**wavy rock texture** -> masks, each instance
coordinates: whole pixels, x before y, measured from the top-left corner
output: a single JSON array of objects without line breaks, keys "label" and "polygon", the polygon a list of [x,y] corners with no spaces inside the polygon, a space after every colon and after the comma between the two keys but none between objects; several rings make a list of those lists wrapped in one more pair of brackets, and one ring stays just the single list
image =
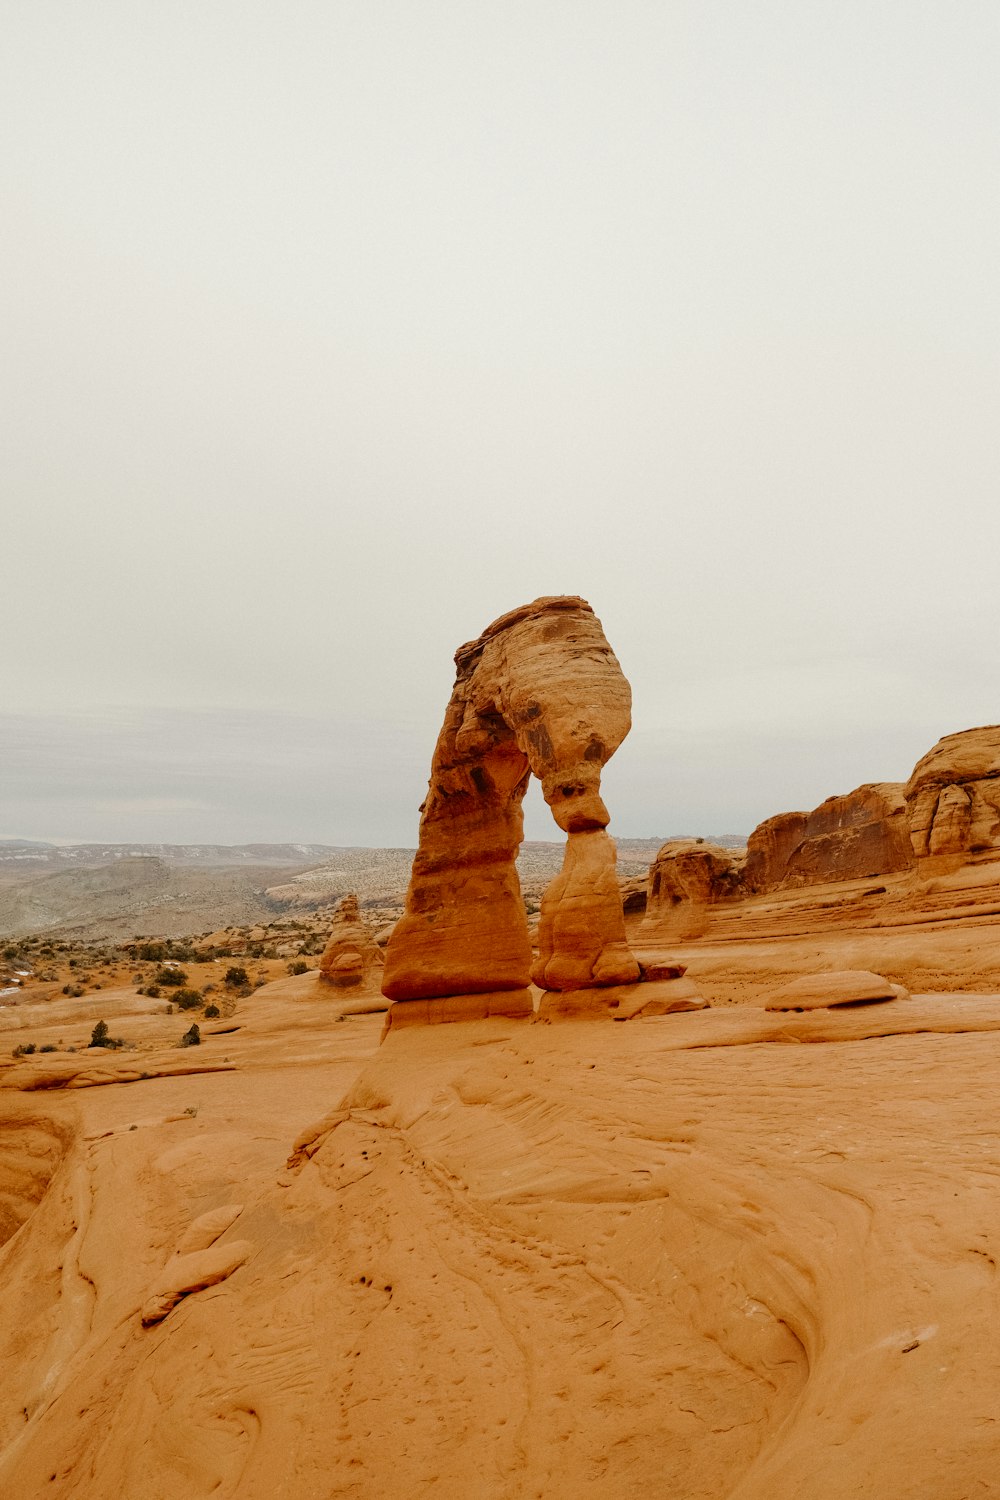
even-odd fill
[{"label": "wavy rock texture", "polygon": [[[712,1009],[611,1025],[608,1014],[560,1026],[493,1020],[393,1030],[379,1048],[380,1016],[350,1015],[308,974],[260,988],[199,1050],[218,1071],[179,1076],[155,1071],[178,1019],[149,1010],[127,1021],[135,1052],[109,1058],[89,1088],[30,1088],[37,1058],[0,1058],[0,1148],[10,1236],[0,1252],[0,1494],[22,1500],[274,1500],[621,1500],[826,1500],[990,1496],[1000,1473],[995,1394],[1000,1378],[1000,1126],[996,1106],[1000,1045],[997,870],[979,866],[912,887],[911,876],[799,889],[712,907],[709,934],[647,970],[688,968]],[[952,991],[859,1008],[767,1013],[768,997],[809,968],[870,970]],[[62,1005],[23,1005],[5,1019],[5,1041],[87,1040],[102,994]],[[633,985],[618,1007],[676,982]]]},{"label": "wavy rock texture", "polygon": [[603,832],[610,818],[600,795],[600,772],[630,729],[630,688],[595,616],[586,601],[573,597],[543,598],[501,617],[456,654],[457,676],[435,751],[405,912],[388,942],[383,992],[396,1001],[524,989],[530,980],[531,958],[526,920],[514,862],[523,831],[521,804],[530,774],[537,776],[557,824],[568,836],[564,868],[543,900],[540,937],[544,982],[558,988],[624,982],[638,977],[638,966],[627,950],[620,894],[614,876],[614,846]]}]

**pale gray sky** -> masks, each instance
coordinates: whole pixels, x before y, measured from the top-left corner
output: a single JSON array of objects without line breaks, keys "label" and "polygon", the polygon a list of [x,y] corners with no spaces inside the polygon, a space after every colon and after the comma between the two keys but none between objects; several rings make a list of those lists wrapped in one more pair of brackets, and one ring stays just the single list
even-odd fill
[{"label": "pale gray sky", "polygon": [[[939,734],[1000,718],[996,563],[1000,547],[1000,9],[994,0],[530,0],[326,0],[314,2],[2,0],[2,572],[0,834],[46,837],[411,843],[457,646],[506,609],[542,593],[579,592],[593,603],[634,687],[635,728],[606,775],[620,834],[746,831],[762,818],[874,779],[902,779]],[[536,798],[528,822],[535,836],[557,836]]]}]

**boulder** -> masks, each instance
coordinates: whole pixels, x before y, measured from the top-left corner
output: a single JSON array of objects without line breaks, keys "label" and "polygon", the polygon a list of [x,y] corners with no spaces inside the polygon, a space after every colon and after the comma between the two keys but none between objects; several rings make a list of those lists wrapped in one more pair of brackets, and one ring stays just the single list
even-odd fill
[{"label": "boulder", "polygon": [[531,948],[515,863],[523,831],[521,805],[531,772],[537,776],[557,824],[568,835],[564,867],[542,899],[537,970],[551,985],[613,984],[638,977],[638,967],[626,944],[621,897],[615,877],[615,848],[604,831],[610,818],[600,795],[601,770],[630,730],[630,688],[590,606],[578,597],[547,597],[504,615],[456,653],[457,676],[435,751],[404,914],[395,927],[387,948],[382,992],[394,1000],[412,1001],[525,989],[531,977]]},{"label": "boulder", "polygon": [[846,970],[825,972],[801,977],[783,986],[772,995],[764,1009],[771,1011],[816,1009],[845,1005],[879,1003],[908,997],[908,991],[902,986],[893,984],[884,977],[868,971]]},{"label": "boulder", "polygon": [[673,907],[686,902],[707,906],[740,895],[742,856],[729,849],[701,839],[674,839],[663,845],[651,867],[648,886],[647,918],[655,921],[670,912]]}]

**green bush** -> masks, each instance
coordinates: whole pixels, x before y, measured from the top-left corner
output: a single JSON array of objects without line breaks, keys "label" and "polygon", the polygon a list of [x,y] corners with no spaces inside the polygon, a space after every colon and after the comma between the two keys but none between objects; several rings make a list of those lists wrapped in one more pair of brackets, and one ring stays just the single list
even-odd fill
[{"label": "green bush", "polygon": [[204,1013],[205,1019],[211,1019],[218,1018],[221,1014],[218,1006],[214,1004],[210,1004],[205,1007]]},{"label": "green bush", "polygon": [[306,960],[298,959],[288,964],[288,972],[292,975],[300,975],[308,971],[309,966]]},{"label": "green bush", "polygon": [[179,987],[186,984],[188,977],[185,971],[178,967],[168,967],[164,966],[158,970],[155,976],[155,984],[167,987]]},{"label": "green bush", "polygon": [[232,966],[228,968],[224,977],[224,982],[227,987],[237,988],[249,985],[250,981],[247,971],[244,966]]},{"label": "green bush", "polygon": [[202,1003],[202,996],[199,990],[191,988],[181,988],[176,991],[172,997],[173,1002],[182,1010],[188,1010],[199,1007]]}]

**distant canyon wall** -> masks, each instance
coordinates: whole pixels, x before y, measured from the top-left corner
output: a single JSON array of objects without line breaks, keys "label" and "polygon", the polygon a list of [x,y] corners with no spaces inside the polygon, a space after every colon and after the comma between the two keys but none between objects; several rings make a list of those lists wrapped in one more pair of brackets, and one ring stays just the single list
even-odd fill
[{"label": "distant canyon wall", "polygon": [[877,877],[930,866],[927,861],[958,863],[1000,853],[1000,726],[990,726],[945,736],[919,761],[907,783],[869,783],[845,795],[832,797],[810,812],[780,813],[757,826],[742,853],[701,840],[672,840],[662,847],[650,869],[646,920],[655,925],[682,903],[709,905],[782,889],[835,881]]}]

